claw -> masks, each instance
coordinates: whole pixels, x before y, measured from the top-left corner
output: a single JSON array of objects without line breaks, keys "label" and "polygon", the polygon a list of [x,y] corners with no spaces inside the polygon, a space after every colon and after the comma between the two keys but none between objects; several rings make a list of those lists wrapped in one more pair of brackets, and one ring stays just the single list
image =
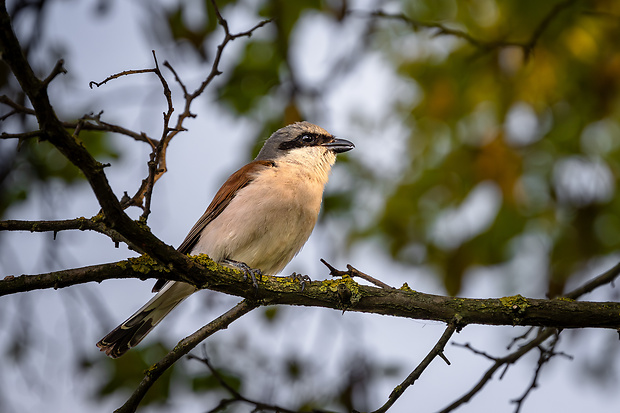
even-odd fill
[{"label": "claw", "polygon": [[256,276],[262,281],[262,271],[259,269],[255,269],[250,267],[246,264],[242,262],[228,259],[224,259],[224,263],[241,271],[244,273],[244,281],[247,281],[249,275],[250,279],[251,277],[253,287],[258,290],[258,285],[257,281]]},{"label": "claw", "polygon": [[306,275],[298,274],[295,272],[293,272],[290,277],[293,281],[299,281],[301,286],[301,291],[303,292],[305,288],[305,283],[307,282],[311,282],[310,276]]}]

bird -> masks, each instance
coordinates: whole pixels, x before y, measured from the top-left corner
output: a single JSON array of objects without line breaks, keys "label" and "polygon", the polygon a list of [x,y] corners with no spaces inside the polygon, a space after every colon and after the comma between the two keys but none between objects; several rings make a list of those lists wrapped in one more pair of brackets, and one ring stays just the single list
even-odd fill
[{"label": "bird", "polygon": [[[256,158],[232,174],[219,189],[204,213],[192,228],[177,250],[182,253],[191,255],[206,254],[213,260],[221,264],[239,269],[252,278],[253,285],[257,288],[256,274],[274,275],[280,272],[303,247],[315,226],[321,206],[324,188],[337,154],[349,151],[355,147],[352,142],[335,137],[324,129],[306,121],[294,123],[277,130],[264,143]],[[198,289],[192,285],[179,281],[158,280],[152,291],[157,293],[141,308],[97,343],[98,348],[112,358],[118,358],[142,341],[147,334],[174,308]]]}]

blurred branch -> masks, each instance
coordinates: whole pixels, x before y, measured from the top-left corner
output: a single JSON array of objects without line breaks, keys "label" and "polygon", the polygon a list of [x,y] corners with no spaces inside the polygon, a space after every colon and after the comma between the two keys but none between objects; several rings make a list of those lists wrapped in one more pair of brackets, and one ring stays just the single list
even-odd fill
[{"label": "blurred branch", "polygon": [[517,361],[531,350],[539,347],[545,341],[553,335],[558,333],[558,330],[554,328],[547,328],[540,331],[536,338],[521,347],[516,351],[500,358],[495,358],[491,356],[473,349],[469,344],[459,345],[473,351],[477,354],[483,355],[487,358],[494,360],[494,364],[487,370],[483,376],[470,391],[439,412],[446,413],[453,411],[473,398],[491,379],[496,371],[502,367],[506,369]]},{"label": "blurred branch", "polygon": [[460,329],[460,322],[459,317],[456,317],[449,322],[444,332],[438,341],[428,354],[404,381],[399,385],[395,387],[385,404],[373,412],[371,413],[383,413],[387,411],[409,387],[413,385],[415,381],[419,378],[424,371],[437,356],[444,359],[449,364],[450,364],[443,354],[443,350],[454,333]]},{"label": "blurred branch", "polygon": [[[208,368],[211,374],[215,377],[218,382],[232,397],[228,399],[221,399],[218,405],[207,412],[210,413],[221,411],[225,411],[228,406],[238,402],[242,402],[253,405],[254,407],[253,411],[270,411],[286,413],[298,413],[297,411],[293,411],[276,405],[272,405],[261,402],[258,402],[247,398],[241,394],[232,387],[226,381],[211,364],[206,354],[202,357],[198,357],[191,354],[187,358],[200,361]],[[313,410],[314,412],[318,412],[317,410]]]},{"label": "blurred branch", "polygon": [[453,36],[464,40],[477,48],[487,52],[500,48],[511,47],[517,47],[521,48],[524,54],[524,60],[527,61],[539,40],[554,19],[558,17],[563,10],[567,9],[574,4],[577,0],[565,0],[556,4],[551,9],[543,18],[536,27],[529,39],[524,42],[497,40],[490,41],[479,39],[462,30],[450,28],[441,23],[433,22],[425,22],[413,19],[402,13],[389,13],[379,10],[368,13],[353,11],[349,13],[361,14],[372,17],[375,17],[400,20],[411,26],[415,31],[421,28],[428,29],[436,29],[435,35],[440,36],[444,35]]},{"label": "blurred branch", "polygon": [[146,370],[144,377],[136,389],[124,405],[115,411],[115,413],[122,413],[135,412],[139,404],[155,381],[170,367],[179,359],[186,354],[211,335],[220,330],[225,329],[233,322],[257,307],[259,303],[245,299],[234,307],[219,317],[215,319],[178,343],[173,350],[158,362]]},{"label": "blurred branch", "polygon": [[572,360],[573,357],[561,352],[556,352],[555,349],[559,341],[559,330],[558,334],[554,335],[550,344],[546,347],[542,345],[538,346],[539,354],[540,352],[537,364],[532,380],[530,384],[524,392],[522,396],[517,399],[510,401],[516,404],[515,413],[519,413],[525,400],[534,389],[538,387],[538,379],[543,367],[555,356],[563,356]]},{"label": "blurred branch", "polygon": [[[580,302],[565,298],[553,299],[533,299],[520,296],[486,299],[473,299],[441,296],[421,293],[408,289],[382,289],[358,284],[346,275],[342,279],[306,282],[303,291],[300,284],[288,277],[264,276],[257,290],[245,280],[242,272],[218,265],[203,254],[187,258],[193,265],[191,270],[181,269],[167,263],[163,264],[146,256],[113,263],[36,275],[25,275],[0,279],[0,296],[30,290],[62,287],[76,284],[115,278],[164,279],[185,281],[199,288],[204,288],[246,298],[260,300],[261,305],[288,305],[320,307],[359,312],[389,315],[407,318],[450,322],[456,317],[460,317],[460,327],[469,324],[538,326],[564,328],[620,328],[620,303],[610,302]],[[620,266],[616,266],[614,272],[617,277]]]}]

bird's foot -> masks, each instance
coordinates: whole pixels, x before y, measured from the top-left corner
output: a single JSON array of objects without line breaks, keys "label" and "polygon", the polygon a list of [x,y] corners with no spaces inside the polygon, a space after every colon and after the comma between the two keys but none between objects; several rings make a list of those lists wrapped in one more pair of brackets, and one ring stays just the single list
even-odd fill
[{"label": "bird's foot", "polygon": [[243,272],[244,274],[244,281],[247,281],[248,277],[249,276],[255,289],[258,289],[258,285],[256,277],[258,277],[262,282],[262,272],[260,269],[256,269],[252,268],[243,262],[226,259],[225,258],[224,263]]},{"label": "bird's foot", "polygon": [[305,283],[307,282],[311,282],[310,276],[306,275],[298,274],[294,272],[289,276],[293,281],[297,281],[300,283],[301,287],[301,291],[303,292],[305,288]]}]

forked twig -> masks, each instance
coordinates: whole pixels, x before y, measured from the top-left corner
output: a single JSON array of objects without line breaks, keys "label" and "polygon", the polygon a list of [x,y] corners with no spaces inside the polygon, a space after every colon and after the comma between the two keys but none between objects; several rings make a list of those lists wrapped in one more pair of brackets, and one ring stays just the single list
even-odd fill
[{"label": "forked twig", "polygon": [[321,258],[320,260],[330,271],[330,275],[333,277],[341,277],[346,275],[352,277],[358,277],[370,282],[382,288],[387,289],[394,289],[394,288],[373,277],[358,270],[349,264],[347,264],[347,271],[338,270],[330,264]]}]

